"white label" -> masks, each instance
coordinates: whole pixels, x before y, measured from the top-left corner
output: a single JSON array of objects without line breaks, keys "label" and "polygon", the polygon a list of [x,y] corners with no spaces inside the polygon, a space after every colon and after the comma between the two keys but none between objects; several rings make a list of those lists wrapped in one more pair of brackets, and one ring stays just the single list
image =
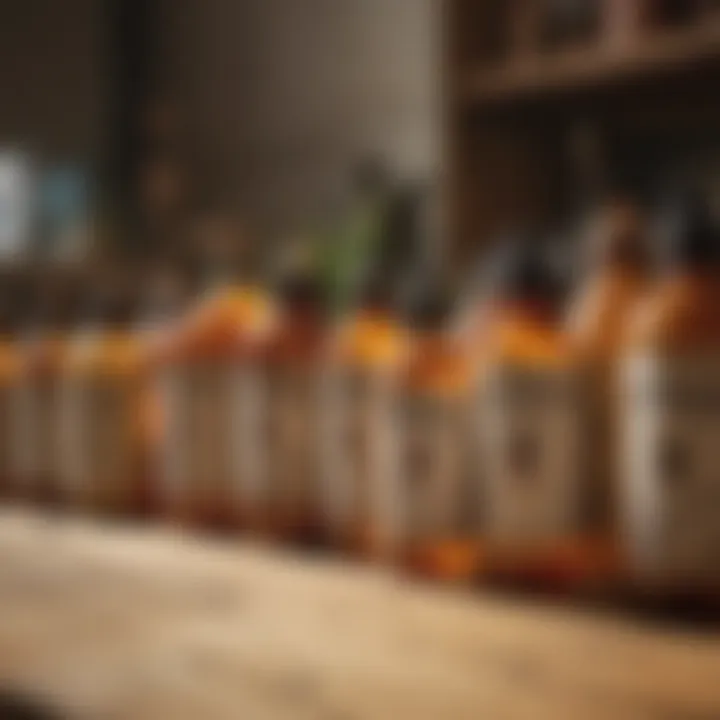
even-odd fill
[{"label": "white label", "polygon": [[398,481],[400,464],[398,397],[393,377],[383,375],[338,371],[329,376],[324,390],[323,447],[323,501],[327,520],[334,531],[344,533],[361,526],[369,527],[380,536],[387,538],[397,532],[399,521]]},{"label": "white label", "polygon": [[444,539],[466,537],[478,532],[480,500],[478,484],[475,480],[478,467],[474,461],[471,432],[471,403],[464,397],[429,397],[409,392],[403,399],[403,461],[400,481],[401,485],[402,535],[404,541],[411,542],[426,538]]},{"label": "white label", "polygon": [[309,369],[286,367],[271,367],[266,369],[265,381],[266,403],[266,443],[263,450],[267,453],[265,479],[267,484],[268,500],[273,511],[297,517],[315,513],[318,509],[319,493],[320,375]]},{"label": "white label", "polygon": [[135,378],[79,374],[65,379],[61,391],[60,414],[62,444],[60,470],[63,486],[70,499],[82,504],[90,504],[114,511],[131,510],[140,479],[139,448],[139,386]]},{"label": "white label", "polygon": [[13,391],[11,386],[4,385],[0,385],[0,484],[4,485],[10,483],[13,478],[15,468],[15,464],[13,459],[12,414],[13,410],[11,400]]},{"label": "white label", "polygon": [[559,370],[507,369],[497,371],[489,377],[482,396],[481,423],[482,449],[487,473],[486,496],[486,530],[492,541],[509,546],[525,548],[532,543],[546,543],[566,538],[582,529],[587,520],[587,490],[582,469],[582,426],[576,376]]},{"label": "white label", "polygon": [[198,363],[168,368],[161,378],[159,388],[163,409],[164,431],[162,474],[164,496],[171,506],[186,508],[199,504],[204,507],[229,507],[254,508],[261,500],[260,471],[260,399],[261,385],[255,368],[231,363]]},{"label": "white label", "polygon": [[624,369],[623,382],[625,404],[624,423],[624,451],[623,516],[627,542],[636,570],[648,576],[663,580],[682,580],[717,583],[720,579],[720,466],[718,460],[720,449],[720,357],[670,360],[638,356],[628,361]]},{"label": "white label", "polygon": [[18,484],[21,491],[31,492],[38,489],[38,483],[48,483],[57,471],[59,448],[57,416],[57,380],[49,375],[38,374],[23,377],[10,391],[11,461],[14,479]]}]

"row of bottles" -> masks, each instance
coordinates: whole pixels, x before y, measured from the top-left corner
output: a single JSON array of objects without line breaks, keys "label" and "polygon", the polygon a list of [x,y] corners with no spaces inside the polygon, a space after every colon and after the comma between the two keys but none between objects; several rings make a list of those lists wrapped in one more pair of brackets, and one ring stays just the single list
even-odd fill
[{"label": "row of bottles", "polygon": [[720,481],[713,451],[720,437],[720,230],[705,208],[686,204],[664,224],[666,268],[651,274],[647,260],[646,226],[636,208],[619,201],[604,211],[591,271],[563,318],[552,274],[537,238],[516,237],[501,245],[483,298],[459,304],[436,273],[409,273],[378,265],[356,289],[352,310],[329,319],[320,285],[308,269],[288,271],[271,287],[251,281],[229,255],[216,256],[206,291],[181,314],[159,312],[139,323],[132,274],[95,284],[92,307],[80,321],[78,300],[70,292],[45,293],[42,316],[28,325],[17,308],[1,307],[2,479],[4,494],[97,513],[167,517],[189,526],[238,528],[287,541],[319,543],[353,554],[390,560],[427,575],[459,579],[494,574],[584,587],[611,582],[647,582],[657,587],[716,588],[720,585]]}]

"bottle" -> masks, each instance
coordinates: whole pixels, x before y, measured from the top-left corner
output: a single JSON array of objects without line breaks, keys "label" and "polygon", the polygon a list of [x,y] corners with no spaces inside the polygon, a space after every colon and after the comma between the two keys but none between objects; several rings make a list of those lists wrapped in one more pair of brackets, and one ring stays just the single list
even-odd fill
[{"label": "bottle", "polygon": [[59,276],[56,271],[41,269],[35,279],[36,287],[29,319],[19,343],[20,369],[13,387],[11,429],[14,444],[16,488],[18,496],[24,500],[56,505],[60,498],[60,483],[58,472],[61,443],[58,415],[59,386],[63,365],[68,348],[68,341],[76,309],[72,278]]},{"label": "bottle", "polygon": [[521,237],[510,242],[501,252],[497,269],[496,288],[485,321],[481,368],[479,428],[485,471],[484,486],[485,528],[488,570],[514,582],[565,583],[574,573],[584,530],[583,484],[581,434],[578,427],[577,392],[567,340],[558,317],[553,278],[536,237]]},{"label": "bottle", "polygon": [[323,542],[320,513],[320,397],[324,355],[327,342],[327,330],[321,290],[310,268],[296,267],[286,273],[277,292],[278,320],[264,354],[264,408],[266,415],[264,490],[266,524],[270,534],[277,538],[313,544]]},{"label": "bottle", "polygon": [[342,320],[334,331],[328,350],[323,405],[323,515],[328,536],[333,545],[356,554],[381,559],[392,559],[397,549],[399,514],[397,492],[401,458],[400,442],[399,405],[402,376],[408,354],[407,334],[396,306],[397,280],[395,274],[376,269],[368,275],[359,291],[355,310]]},{"label": "bottle", "polygon": [[668,210],[664,225],[668,241],[665,273],[635,314],[623,352],[623,439],[622,518],[630,581],[661,593],[717,594],[720,587],[720,482],[717,475],[717,449],[720,444],[720,225],[698,199],[686,199]]},{"label": "bottle", "polygon": [[146,368],[142,344],[134,327],[137,304],[136,295],[130,283],[131,272],[116,268],[111,271],[100,271],[93,294],[89,322],[83,323],[71,342],[63,368],[59,404],[62,452],[60,465],[65,499],[73,510],[114,517],[136,516],[144,511],[148,492],[142,433],[142,401]]},{"label": "bottle", "polygon": [[156,516],[161,513],[160,480],[160,460],[163,428],[162,395],[153,370],[153,363],[162,352],[173,328],[186,309],[190,289],[188,276],[175,260],[162,259],[151,266],[144,279],[141,295],[139,319],[135,327],[145,360],[144,378],[141,407],[143,450],[147,489],[143,511],[147,516]]},{"label": "bottle", "polygon": [[163,514],[180,523],[228,530],[252,522],[260,488],[262,433],[261,398],[261,356],[274,321],[274,303],[267,291],[251,279],[248,267],[235,253],[232,242],[206,246],[203,260],[205,268],[204,288],[190,308],[172,326],[154,356],[153,374],[159,395],[161,437],[159,445],[159,496]]},{"label": "bottle", "polygon": [[480,513],[481,489],[474,434],[476,366],[464,332],[459,332],[455,322],[454,305],[447,290],[436,282],[426,283],[411,305],[409,316],[411,329],[409,359],[403,377],[400,410],[402,458],[397,496],[401,515],[399,543],[401,561],[411,570],[427,576],[450,580],[468,580],[480,573],[481,554]]},{"label": "bottle", "polygon": [[579,384],[578,413],[586,439],[586,445],[593,448],[592,460],[585,467],[589,511],[587,540],[584,548],[579,548],[577,573],[583,574],[586,582],[610,582],[619,570],[618,485],[618,450],[619,400],[617,392],[618,371],[629,318],[649,287],[645,247],[646,227],[640,210],[627,200],[618,198],[602,208],[592,224],[588,239],[592,253],[590,273],[579,286],[568,313],[567,331]]},{"label": "bottle", "polygon": [[3,287],[0,296],[0,498],[11,498],[18,486],[16,474],[13,428],[14,413],[13,396],[20,377],[22,355],[20,351],[19,332],[22,327],[23,313],[20,302],[21,296],[19,284],[4,278]]}]

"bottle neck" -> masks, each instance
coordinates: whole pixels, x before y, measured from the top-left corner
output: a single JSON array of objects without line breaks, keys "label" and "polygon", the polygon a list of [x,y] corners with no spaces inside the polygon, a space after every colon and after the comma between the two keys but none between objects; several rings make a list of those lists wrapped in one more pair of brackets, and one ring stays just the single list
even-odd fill
[{"label": "bottle neck", "polygon": [[214,264],[210,264],[201,271],[200,285],[203,292],[211,292],[219,289],[247,284],[250,280],[247,273],[243,269],[232,263],[218,263]]},{"label": "bottle neck", "polygon": [[666,269],[664,274],[666,278],[681,279],[691,279],[698,282],[707,283],[720,283],[720,262],[714,258],[709,258],[703,262],[701,259],[688,259],[674,262]]},{"label": "bottle neck", "polygon": [[557,319],[557,312],[554,304],[549,299],[540,297],[530,296],[515,296],[505,298],[501,297],[497,299],[494,305],[496,311],[504,315],[513,315],[541,325],[551,325],[555,323]]}]

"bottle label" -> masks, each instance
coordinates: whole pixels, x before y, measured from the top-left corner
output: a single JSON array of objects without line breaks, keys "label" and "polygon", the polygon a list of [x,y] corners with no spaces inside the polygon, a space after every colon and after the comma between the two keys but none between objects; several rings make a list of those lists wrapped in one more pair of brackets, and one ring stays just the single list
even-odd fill
[{"label": "bottle label", "polygon": [[13,409],[12,405],[13,385],[0,384],[0,485],[4,488],[10,488],[14,476],[13,439],[12,435]]},{"label": "bottle label", "polygon": [[285,519],[304,520],[317,514],[319,501],[319,426],[320,374],[312,369],[287,365],[266,367],[265,382],[266,414],[264,451],[266,455],[265,478],[270,512]]},{"label": "bottle label", "polygon": [[122,511],[131,509],[141,470],[139,463],[140,453],[140,387],[135,377],[77,375],[68,378],[62,383],[60,400],[61,446],[61,483],[68,498],[82,504],[91,504],[110,511]]},{"label": "bottle label", "polygon": [[341,535],[360,529],[371,531],[380,541],[390,541],[399,528],[399,491],[398,482],[401,457],[398,409],[399,396],[393,376],[340,370],[331,373],[326,380],[323,402],[323,503],[325,516],[332,530]]},{"label": "bottle label", "polygon": [[492,541],[512,549],[551,543],[571,537],[586,528],[589,522],[587,477],[583,470],[583,428],[578,375],[564,370],[504,368],[492,373],[487,379],[481,399],[481,444],[487,473],[486,494],[486,532]]},{"label": "bottle label", "polygon": [[623,415],[623,516],[625,535],[635,570],[650,578],[718,583],[720,579],[720,478],[718,462],[720,443],[720,357],[668,359],[648,357],[631,358],[624,366],[622,380],[626,406]]},{"label": "bottle label", "polygon": [[411,392],[404,395],[401,420],[403,429],[400,507],[402,514],[402,542],[410,543],[426,539],[454,539],[470,537],[478,534],[480,501],[478,483],[474,481],[478,467],[473,457],[471,404],[466,396],[440,398]]},{"label": "bottle label", "polygon": [[40,374],[26,377],[16,384],[10,392],[11,457],[12,473],[21,491],[32,492],[40,489],[38,485],[48,483],[57,474],[59,447],[57,416],[57,402],[58,384],[55,377]]},{"label": "bottle label", "polygon": [[261,501],[260,381],[256,367],[234,363],[198,363],[169,367],[161,376],[158,391],[163,409],[162,488],[165,504],[185,510],[203,508],[217,511],[255,508]]}]

